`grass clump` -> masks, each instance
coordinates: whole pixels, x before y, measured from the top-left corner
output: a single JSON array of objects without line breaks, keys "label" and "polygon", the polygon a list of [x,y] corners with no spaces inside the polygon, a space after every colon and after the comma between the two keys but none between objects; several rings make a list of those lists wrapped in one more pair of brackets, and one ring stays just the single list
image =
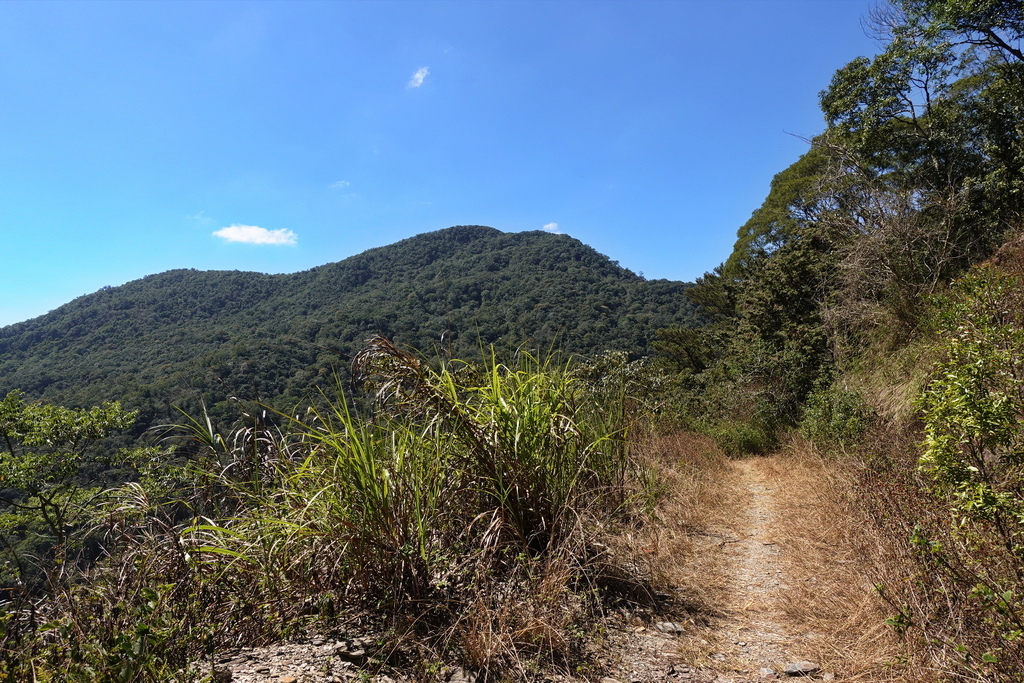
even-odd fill
[{"label": "grass clump", "polygon": [[481,366],[451,360],[434,366],[378,337],[355,359],[354,371],[373,399],[361,413],[344,394],[298,416],[253,411],[248,425],[224,436],[207,418],[190,421],[189,464],[170,470],[160,487],[135,483],[123,485],[96,516],[96,526],[106,534],[105,558],[30,609],[8,605],[0,642],[9,680],[161,680],[197,676],[216,651],[241,644],[258,645],[316,630],[372,629],[381,636],[378,664],[447,660],[489,671],[519,672],[528,660],[554,662],[570,657],[579,643],[578,626],[599,603],[589,587],[597,585],[594,541],[620,517],[639,509],[651,479],[635,461],[630,445],[636,418],[619,382],[584,381],[571,365],[546,364],[522,352],[508,365],[492,356]]}]

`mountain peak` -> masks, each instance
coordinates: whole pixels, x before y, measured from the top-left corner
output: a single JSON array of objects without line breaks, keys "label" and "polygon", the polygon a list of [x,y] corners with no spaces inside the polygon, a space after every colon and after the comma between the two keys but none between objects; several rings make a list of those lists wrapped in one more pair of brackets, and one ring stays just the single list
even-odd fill
[{"label": "mountain peak", "polygon": [[192,404],[200,394],[208,407],[236,395],[293,403],[319,386],[331,385],[337,369],[374,334],[382,334],[402,344],[430,351],[445,339],[446,350],[459,357],[473,356],[483,343],[511,349],[521,345],[585,355],[613,348],[643,355],[657,328],[687,323],[694,316],[682,282],[646,281],[574,238],[538,231],[507,233],[487,226],[456,226],[406,239],[300,273],[276,275],[249,272],[177,270],[155,275],[78,298],[39,318],[0,329],[0,396],[14,388],[67,405],[89,406],[114,397],[157,418],[170,405]]}]

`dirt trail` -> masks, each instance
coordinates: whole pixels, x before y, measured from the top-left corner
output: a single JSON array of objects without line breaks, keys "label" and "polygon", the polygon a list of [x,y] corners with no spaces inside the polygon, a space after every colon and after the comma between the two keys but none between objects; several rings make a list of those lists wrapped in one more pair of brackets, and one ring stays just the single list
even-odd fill
[{"label": "dirt trail", "polygon": [[[695,577],[705,588],[711,614],[708,620],[690,619],[672,647],[668,636],[654,628],[637,629],[632,653],[626,653],[611,679],[625,683],[680,680],[723,683],[742,683],[786,678],[786,665],[809,661],[819,665],[819,671],[796,680],[882,681],[895,679],[881,670],[871,648],[888,637],[873,605],[877,603],[861,562],[857,522],[845,516],[830,492],[822,463],[778,453],[772,456],[731,461],[711,494],[715,511],[706,527],[690,531],[688,557],[681,566],[700,558]],[[677,584],[694,583],[694,575],[680,578]]]},{"label": "dirt trail", "polygon": [[796,503],[770,458],[758,458],[733,462],[735,495],[733,499],[742,503],[730,511],[731,522],[722,531],[726,538],[720,544],[723,554],[722,565],[728,585],[721,608],[727,616],[719,626],[717,636],[718,652],[711,656],[725,676],[740,674],[761,678],[767,675],[766,668],[781,673],[787,663],[818,658],[820,647],[813,635],[799,632],[787,617],[783,603],[795,577],[789,576],[782,543],[787,531],[779,527],[785,523],[785,513]]}]

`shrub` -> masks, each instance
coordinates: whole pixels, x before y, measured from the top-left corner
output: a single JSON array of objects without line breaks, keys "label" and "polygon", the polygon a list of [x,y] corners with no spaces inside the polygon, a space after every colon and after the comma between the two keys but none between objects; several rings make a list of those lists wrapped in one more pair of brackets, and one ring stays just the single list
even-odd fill
[{"label": "shrub", "polygon": [[807,439],[820,446],[841,446],[853,443],[864,433],[869,424],[872,412],[861,395],[834,384],[814,391],[808,398],[799,430]]},{"label": "shrub", "polygon": [[707,427],[704,432],[714,440],[726,455],[733,457],[764,454],[772,450],[777,444],[777,437],[774,431],[756,422],[734,421],[724,421]]}]

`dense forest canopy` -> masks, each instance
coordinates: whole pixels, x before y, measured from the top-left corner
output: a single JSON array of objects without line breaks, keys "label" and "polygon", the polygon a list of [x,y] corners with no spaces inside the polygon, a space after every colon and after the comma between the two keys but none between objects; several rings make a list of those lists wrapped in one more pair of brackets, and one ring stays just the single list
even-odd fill
[{"label": "dense forest canopy", "polygon": [[673,324],[689,325],[695,321],[683,282],[645,280],[569,236],[539,232],[506,233],[482,226],[460,226],[421,235],[300,273],[280,275],[240,272],[169,271],[81,297],[46,315],[0,329],[0,393],[19,388],[29,396],[84,407],[116,396],[128,407],[141,410],[136,430],[176,416],[169,403],[195,409],[200,396],[215,415],[227,416],[231,411],[228,397],[259,398],[285,407],[333,381],[336,370],[344,373],[348,358],[372,335],[381,334],[407,346],[464,357],[478,355],[480,345],[520,346],[584,355],[612,349],[644,354],[656,329]]}]

